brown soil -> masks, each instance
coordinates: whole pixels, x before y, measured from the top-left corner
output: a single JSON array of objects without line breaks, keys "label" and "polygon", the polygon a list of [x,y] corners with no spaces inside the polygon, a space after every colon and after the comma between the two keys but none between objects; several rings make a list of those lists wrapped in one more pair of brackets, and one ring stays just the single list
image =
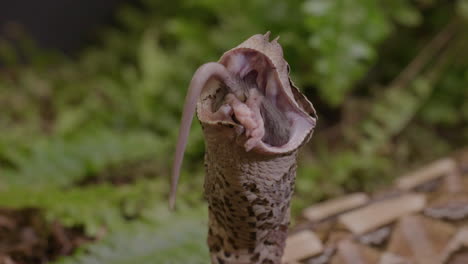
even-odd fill
[{"label": "brown soil", "polygon": [[57,222],[50,222],[46,220],[38,209],[24,209],[18,210],[4,209],[0,209],[0,264],[47,263],[58,258],[60,256],[69,255],[73,253],[76,248],[85,243],[92,241],[93,239],[85,235],[82,228],[68,228]]}]

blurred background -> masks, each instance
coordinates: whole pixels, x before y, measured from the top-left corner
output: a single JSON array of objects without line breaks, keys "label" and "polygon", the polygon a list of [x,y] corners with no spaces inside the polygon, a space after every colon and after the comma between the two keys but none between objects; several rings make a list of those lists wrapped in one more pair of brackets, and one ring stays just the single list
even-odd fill
[{"label": "blurred background", "polygon": [[293,205],[293,216],[312,203],[353,191],[375,191],[390,183],[397,176],[424,163],[449,154],[468,144],[468,0],[224,0],[141,0],[71,1],[45,0],[0,2],[0,263],[206,263],[208,253],[205,245],[206,211],[203,199],[203,137],[197,121],[192,128],[178,194],[178,212],[170,213],[167,208],[170,169],[183,101],[191,76],[201,63],[217,60],[223,52],[234,47],[252,35],[268,31],[277,36],[291,67],[292,78],[313,103],[319,115],[318,125],[310,143],[302,150]]}]

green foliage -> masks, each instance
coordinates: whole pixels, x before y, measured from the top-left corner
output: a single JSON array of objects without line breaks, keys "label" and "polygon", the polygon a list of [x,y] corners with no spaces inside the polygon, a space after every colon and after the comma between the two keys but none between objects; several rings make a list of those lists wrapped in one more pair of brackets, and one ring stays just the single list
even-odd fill
[{"label": "green foliage", "polygon": [[[20,186],[2,187],[0,194],[0,206],[12,208],[43,208],[47,218],[51,220],[58,220],[66,226],[84,226],[88,235],[95,236],[105,231],[115,232],[136,221],[153,221],[163,216],[169,217],[171,213],[162,214],[163,208],[167,208],[168,183],[159,179],[153,180],[140,180],[131,185],[114,186],[107,184],[94,185],[78,188],[62,188],[51,186],[44,188],[37,188],[33,185],[28,187]],[[188,193],[181,188],[178,204],[179,211],[187,210],[195,204],[199,204],[200,194],[193,192]]]},{"label": "green foliage", "polygon": [[67,226],[78,226],[82,225],[85,227],[87,234],[94,236],[107,229],[113,230],[117,230],[126,224],[121,211],[121,203],[128,201],[128,199],[137,194],[140,188],[116,188],[106,185],[88,188],[74,188],[66,191],[56,188],[41,189],[12,187],[2,191],[0,194],[0,204],[7,207],[16,208],[32,207],[45,209],[46,216],[51,220],[58,220]]},{"label": "green foliage", "polygon": [[436,88],[433,95],[421,111],[421,116],[423,120],[431,124],[452,125],[463,122],[468,122],[468,103],[466,99],[468,96],[468,88],[460,89],[462,85],[468,84],[468,70],[466,68],[458,67],[442,79],[440,83]]},{"label": "green foliage", "polygon": [[318,55],[313,64],[313,71],[317,76],[309,81],[320,86],[319,91],[323,98],[333,105],[342,103],[347,91],[351,89],[354,82],[363,76],[369,65],[375,58],[375,45],[388,35],[390,28],[390,23],[384,15],[383,8],[378,1],[368,0],[353,1],[349,0],[334,1],[320,0],[309,0],[304,3],[304,9],[307,14],[304,21],[310,35],[307,42]]},{"label": "green foliage", "polygon": [[206,238],[206,225],[201,219],[206,210],[190,210],[186,209],[184,213],[170,213],[163,209],[157,210],[159,216],[157,220],[151,222],[135,224],[129,226],[117,232],[110,235],[98,244],[87,246],[74,256],[57,261],[56,264],[84,264],[88,263],[103,264],[107,263],[124,264],[139,263],[143,264],[148,263],[174,264],[181,263],[190,263],[197,264],[206,263],[208,256],[208,251],[203,242]]},{"label": "green foliage", "polygon": [[44,186],[69,186],[78,182],[88,175],[95,175],[108,167],[128,161],[143,159],[161,154],[164,149],[164,143],[153,135],[146,132],[117,133],[100,129],[87,131],[83,134],[64,138],[55,138],[35,142],[23,148],[6,148],[2,154],[3,158],[13,164],[17,169],[10,168],[2,170],[3,176],[0,183],[11,185],[21,184],[25,186],[33,185],[37,188]]}]

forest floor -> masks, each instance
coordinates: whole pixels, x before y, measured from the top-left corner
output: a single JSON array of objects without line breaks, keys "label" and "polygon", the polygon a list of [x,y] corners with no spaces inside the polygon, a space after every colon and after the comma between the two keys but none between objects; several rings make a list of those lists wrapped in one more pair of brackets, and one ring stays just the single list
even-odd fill
[{"label": "forest floor", "polygon": [[80,246],[85,243],[93,241],[93,239],[85,235],[82,228],[68,228],[56,221],[52,222],[47,221],[38,209],[29,208],[20,210],[0,209],[0,264],[35,263],[47,263],[58,258],[59,256],[70,255]]},{"label": "forest floor", "polygon": [[406,173],[397,178],[393,185],[386,186],[385,189],[370,193],[357,192],[314,204],[302,211],[300,222],[290,230],[284,257],[287,263],[305,263],[342,264],[361,263],[365,264],[384,263],[422,263],[445,264],[468,264],[468,150],[455,155],[433,161]]},{"label": "forest floor", "polygon": [[[42,211],[36,208],[12,209],[0,208],[0,264],[18,264],[41,263],[47,263],[56,260],[62,256],[68,256],[74,253],[76,249],[83,245],[97,240],[97,239],[86,235],[83,227],[77,227],[69,228],[57,221],[50,221],[45,218]],[[459,169],[466,174],[468,173],[468,151],[463,151],[461,156],[458,152],[458,158]],[[113,183],[117,185],[122,183],[118,181]],[[85,184],[91,184],[95,181],[100,181],[95,179],[91,183]]]}]

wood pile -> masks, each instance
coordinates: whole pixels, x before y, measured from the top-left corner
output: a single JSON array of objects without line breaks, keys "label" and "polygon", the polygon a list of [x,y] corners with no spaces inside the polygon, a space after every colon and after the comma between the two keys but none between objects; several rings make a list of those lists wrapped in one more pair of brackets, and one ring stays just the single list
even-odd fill
[{"label": "wood pile", "polygon": [[435,161],[424,167],[399,177],[390,189],[374,194],[355,193],[311,206],[303,211],[303,220],[291,231],[286,243],[286,248],[283,263],[292,264],[304,263],[309,264],[468,264],[468,150],[453,156]]}]

